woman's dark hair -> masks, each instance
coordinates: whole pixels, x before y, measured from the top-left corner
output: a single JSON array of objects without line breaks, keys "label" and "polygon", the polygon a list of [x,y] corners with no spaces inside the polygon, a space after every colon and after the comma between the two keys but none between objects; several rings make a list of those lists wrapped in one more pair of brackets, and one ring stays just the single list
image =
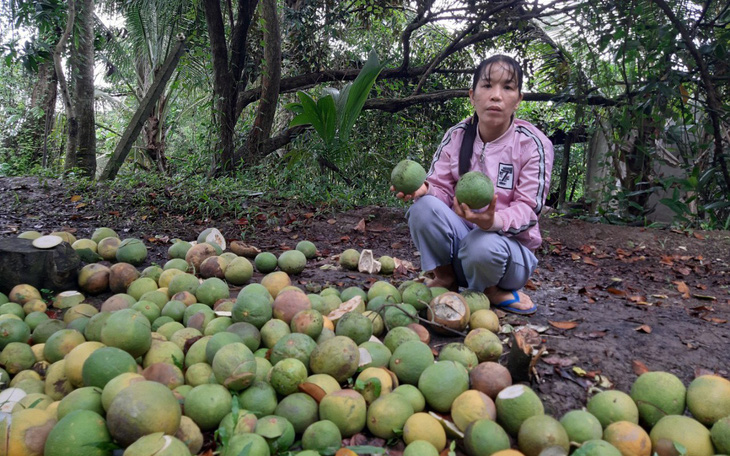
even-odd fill
[{"label": "woman's dark hair", "polygon": [[489,82],[490,78],[490,71],[488,71],[492,64],[497,63],[503,63],[510,71],[510,77],[515,79],[518,87],[518,93],[522,93],[523,74],[522,69],[517,61],[511,57],[505,55],[497,54],[481,61],[475,71],[473,77],[472,90],[476,90],[478,82],[483,79]]}]

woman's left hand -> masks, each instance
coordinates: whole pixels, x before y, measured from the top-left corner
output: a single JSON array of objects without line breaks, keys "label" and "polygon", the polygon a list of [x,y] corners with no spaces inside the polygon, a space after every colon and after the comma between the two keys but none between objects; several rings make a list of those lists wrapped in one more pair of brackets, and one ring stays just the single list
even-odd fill
[{"label": "woman's left hand", "polygon": [[494,223],[494,216],[497,198],[496,194],[490,204],[483,212],[475,212],[470,209],[469,206],[464,203],[459,203],[455,196],[453,200],[453,206],[452,208],[457,215],[474,224],[485,231],[490,229]]}]

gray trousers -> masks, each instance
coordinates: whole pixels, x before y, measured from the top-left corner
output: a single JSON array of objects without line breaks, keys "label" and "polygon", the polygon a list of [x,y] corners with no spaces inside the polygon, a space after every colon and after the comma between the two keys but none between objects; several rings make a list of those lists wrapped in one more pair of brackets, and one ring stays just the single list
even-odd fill
[{"label": "gray trousers", "polygon": [[484,231],[456,215],[451,208],[434,196],[427,195],[418,199],[406,213],[412,238],[420,253],[422,270],[428,271],[440,266],[452,264],[459,286],[478,291],[483,291],[488,287],[496,285],[503,290],[519,290],[524,286],[536,268],[538,261],[533,253],[513,238],[496,233]]}]

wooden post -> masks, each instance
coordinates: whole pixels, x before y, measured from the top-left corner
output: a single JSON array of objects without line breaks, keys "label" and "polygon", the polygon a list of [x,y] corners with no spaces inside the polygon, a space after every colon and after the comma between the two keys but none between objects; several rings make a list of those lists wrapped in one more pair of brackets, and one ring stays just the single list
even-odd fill
[{"label": "wooden post", "polygon": [[110,159],[99,178],[101,181],[115,178],[131,149],[134,142],[138,136],[146,120],[149,116],[155,104],[161,95],[164,89],[186,48],[184,35],[178,34],[178,41],[175,45],[162,66],[158,69],[156,77],[124,132],[120,141],[114,151]]}]

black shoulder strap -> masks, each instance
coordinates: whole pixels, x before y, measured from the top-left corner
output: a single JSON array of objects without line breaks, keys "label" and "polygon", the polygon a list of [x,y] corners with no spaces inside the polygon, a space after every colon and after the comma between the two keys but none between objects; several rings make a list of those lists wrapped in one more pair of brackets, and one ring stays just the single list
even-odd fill
[{"label": "black shoulder strap", "polygon": [[469,171],[471,158],[473,153],[473,147],[477,131],[478,122],[478,118],[476,112],[471,119],[467,121],[465,131],[461,145],[459,156],[459,174],[460,176]]}]

